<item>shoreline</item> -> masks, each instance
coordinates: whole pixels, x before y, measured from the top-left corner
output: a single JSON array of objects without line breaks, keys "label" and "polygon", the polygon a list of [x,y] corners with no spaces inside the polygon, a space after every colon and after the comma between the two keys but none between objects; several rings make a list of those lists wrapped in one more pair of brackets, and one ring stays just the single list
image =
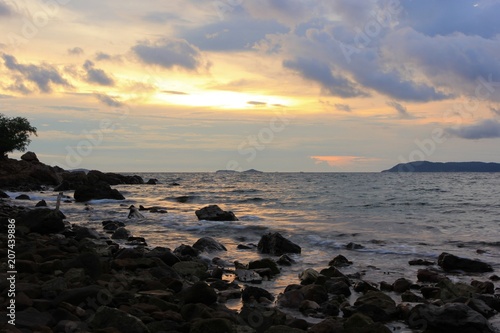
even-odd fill
[{"label": "shoreline", "polygon": [[[462,311],[473,311],[483,332],[496,332],[489,328],[485,316],[499,317],[492,310],[500,311],[500,300],[494,296],[495,284],[490,281],[480,281],[474,286],[451,282],[446,276],[447,272],[441,269],[423,269],[416,283],[405,278],[378,286],[362,280],[362,276],[344,275],[341,268],[348,265],[348,259],[339,257],[340,262],[320,270],[304,269],[302,277],[286,288],[278,300],[263,289],[261,284],[244,283],[235,278],[236,286],[226,277],[235,271],[226,264],[214,265],[192,253],[192,245],[179,250],[152,249],[142,246],[134,247],[119,245],[110,238],[104,239],[89,228],[70,225],[58,233],[40,236],[21,227],[16,239],[20,245],[36,241],[38,248],[33,252],[18,252],[18,261],[25,270],[19,269],[17,311],[23,325],[33,325],[22,321],[23,316],[44,318],[44,325],[55,331],[61,331],[61,325],[65,325],[64,330],[80,327],[80,332],[95,331],[109,324],[98,322],[99,318],[112,316],[120,319],[115,325],[126,319],[145,332],[161,332],[159,326],[164,325],[180,332],[205,332],[204,328],[213,325],[231,332],[246,331],[273,332],[283,325],[288,329],[322,333],[326,327],[335,332],[391,332],[413,332],[407,327],[419,324],[434,325],[426,311],[433,313],[451,306],[459,306]],[[105,300],[99,307],[80,302],[81,293]],[[243,306],[239,312],[230,309],[225,305],[241,298]],[[185,313],[189,307],[189,313],[195,310],[206,314],[192,318]],[[273,277],[268,266],[256,274]],[[55,251],[50,261],[39,254]],[[64,312],[64,320],[49,312]],[[286,318],[292,313],[300,313],[299,318]],[[67,256],[78,262],[69,266]],[[10,209],[2,202],[2,213]],[[3,252],[7,241],[2,234]],[[471,301],[476,310],[482,309],[483,315],[472,309]],[[311,318],[315,325],[307,322],[304,317]],[[395,296],[401,298],[402,302],[394,302]],[[72,244],[71,251],[66,253],[68,244]],[[17,221],[18,216],[8,216]],[[269,255],[274,261],[279,257]],[[209,256],[217,252],[203,253]],[[442,308],[430,308],[438,304]],[[135,241],[146,241],[137,237]],[[145,306],[143,298],[148,298]],[[449,292],[455,297],[450,299]]]}]

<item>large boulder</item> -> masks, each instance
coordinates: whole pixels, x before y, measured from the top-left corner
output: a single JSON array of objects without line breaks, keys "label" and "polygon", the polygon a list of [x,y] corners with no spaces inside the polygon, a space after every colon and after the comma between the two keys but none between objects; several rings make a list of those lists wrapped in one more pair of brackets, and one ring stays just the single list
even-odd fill
[{"label": "large boulder", "polygon": [[100,182],[101,181],[108,183],[109,185],[130,184],[144,184],[144,180],[139,176],[135,175],[131,176],[127,176],[115,173],[104,173],[100,171],[94,170],[88,171],[87,177],[90,183]]},{"label": "large boulder", "polygon": [[301,247],[298,245],[285,238],[279,233],[268,233],[262,237],[258,244],[258,248],[259,252],[267,254],[271,254],[273,255],[280,256],[286,253],[301,253]]},{"label": "large boulder", "polygon": [[419,304],[410,311],[408,322],[411,328],[423,329],[431,331],[442,332],[467,333],[490,333],[494,332],[486,318],[466,305],[461,303],[449,303],[440,307],[430,304]]},{"label": "large boulder", "polygon": [[30,232],[34,232],[42,234],[58,233],[64,230],[65,226],[63,219],[66,217],[59,211],[53,210],[45,208],[38,209],[28,210],[24,212],[19,215],[16,221],[19,226],[24,226],[29,228]]},{"label": "large boulder", "polygon": [[214,239],[210,237],[202,237],[196,241],[192,247],[202,252],[205,251],[205,252],[220,251],[227,251],[226,247],[225,246]]},{"label": "large boulder", "polygon": [[223,211],[219,206],[215,205],[210,205],[196,211],[195,213],[199,220],[218,221],[238,221],[238,219],[233,212],[229,211]]},{"label": "large boulder", "polygon": [[59,184],[62,180],[60,173],[60,168],[52,167],[44,164],[28,157],[29,161],[26,160],[2,159],[2,163],[0,163],[0,188],[7,189],[11,189],[24,191],[39,190],[41,189],[43,185],[54,186]]},{"label": "large boulder", "polygon": [[39,160],[34,152],[29,151],[27,152],[21,156],[21,160],[29,162],[39,162]]},{"label": "large boulder", "polygon": [[382,292],[376,291],[368,291],[366,294],[358,298],[354,304],[355,308],[355,311],[363,314],[369,317],[376,322],[384,322],[389,321],[395,318],[398,313],[397,309],[396,304],[393,299],[389,296]]},{"label": "large boulder", "polygon": [[112,189],[108,183],[102,182],[98,182],[91,185],[82,185],[78,187],[75,191],[74,195],[75,201],[80,202],[84,202],[92,200],[101,199],[125,200],[125,198],[118,190]]},{"label": "large boulder", "polygon": [[149,333],[149,330],[143,322],[138,318],[127,313],[117,309],[104,306],[100,306],[97,310],[90,323],[90,326],[95,329],[116,328],[119,332],[126,333]]},{"label": "large boulder", "polygon": [[488,264],[481,261],[465,258],[463,258],[444,252],[438,257],[438,265],[442,267],[445,271],[457,270],[461,270],[467,272],[492,272],[493,268]]}]

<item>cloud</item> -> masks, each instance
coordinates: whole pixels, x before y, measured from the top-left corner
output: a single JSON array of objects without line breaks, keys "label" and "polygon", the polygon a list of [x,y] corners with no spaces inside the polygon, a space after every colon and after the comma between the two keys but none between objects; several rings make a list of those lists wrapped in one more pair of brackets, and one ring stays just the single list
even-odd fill
[{"label": "cloud", "polygon": [[108,60],[109,60],[113,57],[112,56],[106,53],[102,52],[97,52],[94,59],[97,61]]},{"label": "cloud", "polygon": [[500,138],[500,124],[497,120],[493,119],[486,119],[478,122],[474,124],[469,125],[465,125],[458,128],[448,128],[447,132],[452,135],[460,138],[473,140],[480,139]]},{"label": "cloud", "polygon": [[371,158],[360,156],[337,156],[310,156],[311,159],[315,160],[316,164],[325,163],[332,167],[344,167],[355,164],[367,163],[369,162],[378,161],[381,159],[375,158]]},{"label": "cloud", "polygon": [[387,105],[392,107],[396,110],[398,114],[401,119],[414,119],[415,117],[411,115],[408,111],[406,107],[399,103],[395,101],[387,101],[386,103]]},{"label": "cloud", "polygon": [[254,101],[248,101],[247,104],[255,106],[266,106],[267,104],[266,102]]},{"label": "cloud", "polygon": [[14,56],[3,54],[2,56],[5,66],[11,71],[20,74],[20,77],[16,77],[16,83],[11,86],[12,90],[16,90],[26,94],[32,91],[22,81],[22,79],[34,83],[41,92],[48,93],[52,91],[52,85],[59,85],[67,87],[71,87],[67,80],[63,78],[59,72],[55,67],[45,64],[39,65],[39,66],[31,64],[27,65],[23,64],[19,64]]},{"label": "cloud", "polygon": [[352,108],[347,104],[334,104],[335,108],[338,110],[347,112],[351,112],[352,110]]},{"label": "cloud", "polygon": [[96,108],[86,107],[70,106],[64,105],[60,105],[62,106],[47,106],[47,108],[55,110],[61,110],[65,111],[69,110],[74,111],[94,111],[99,110]]},{"label": "cloud", "polygon": [[141,61],[147,64],[160,66],[169,69],[176,67],[183,68],[189,70],[195,70],[202,66],[203,66],[203,58],[201,52],[196,46],[192,45],[185,40],[175,40],[164,38],[154,42],[148,41],[143,41],[132,47],[132,51],[136,54]]},{"label": "cloud", "polygon": [[0,0],[0,17],[11,16],[13,12],[12,11],[12,10],[5,2]]},{"label": "cloud", "polygon": [[494,115],[499,116],[500,116],[500,109],[498,108],[490,107],[490,110]]},{"label": "cloud", "polygon": [[114,97],[104,94],[95,93],[94,95],[99,101],[108,106],[113,107],[121,107],[125,105],[115,97]]},{"label": "cloud", "polygon": [[188,93],[179,91],[165,90],[161,91],[162,93],[176,95],[189,95]]},{"label": "cloud", "polygon": [[89,60],[88,60],[84,63],[83,67],[86,72],[86,75],[85,80],[90,83],[94,83],[105,86],[113,86],[115,82],[114,82],[113,78],[112,78],[105,73],[104,70],[94,68],[94,63]]},{"label": "cloud", "polygon": [[80,47],[73,47],[75,48],[71,48],[67,50],[68,52],[68,54],[73,55],[80,55],[84,54],[84,50]]},{"label": "cloud", "polygon": [[144,21],[157,24],[162,24],[167,23],[167,22],[178,18],[177,16],[171,13],[165,12],[150,12],[145,15],[142,18]]},{"label": "cloud", "polygon": [[334,96],[339,96],[344,98],[355,97],[361,97],[368,96],[368,94],[359,90],[356,85],[356,84],[345,78],[345,77],[334,75],[328,64],[314,59],[298,58],[294,60],[287,60],[283,62],[283,67],[294,70],[300,74],[303,77],[309,80],[314,81],[320,84],[324,93]]}]

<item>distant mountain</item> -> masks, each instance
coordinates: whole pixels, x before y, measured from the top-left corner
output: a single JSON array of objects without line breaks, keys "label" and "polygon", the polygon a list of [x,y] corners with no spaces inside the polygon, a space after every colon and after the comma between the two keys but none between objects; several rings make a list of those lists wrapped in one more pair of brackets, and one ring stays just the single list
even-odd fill
[{"label": "distant mountain", "polygon": [[401,163],[389,169],[381,172],[500,172],[500,163],[471,162],[439,162],[419,161],[417,162]]},{"label": "distant mountain", "polygon": [[254,169],[250,169],[248,170],[242,172],[244,173],[262,173],[264,172]]}]

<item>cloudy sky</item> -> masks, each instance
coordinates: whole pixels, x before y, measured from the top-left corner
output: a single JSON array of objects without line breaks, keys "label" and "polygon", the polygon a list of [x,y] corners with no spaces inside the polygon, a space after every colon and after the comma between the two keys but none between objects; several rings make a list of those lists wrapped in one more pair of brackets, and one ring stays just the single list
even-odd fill
[{"label": "cloudy sky", "polygon": [[27,117],[39,130],[30,147],[46,163],[67,168],[94,168],[109,171],[213,171],[219,169],[282,171],[379,171],[397,163],[415,160],[446,161],[500,161],[500,1],[496,0],[179,0],[120,1],[116,0],[0,0],[0,114]]}]

